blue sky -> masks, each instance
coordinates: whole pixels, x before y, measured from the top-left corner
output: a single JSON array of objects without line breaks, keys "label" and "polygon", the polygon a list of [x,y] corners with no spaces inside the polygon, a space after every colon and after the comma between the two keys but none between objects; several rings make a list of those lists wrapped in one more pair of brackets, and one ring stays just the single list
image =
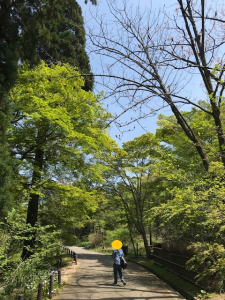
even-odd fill
[{"label": "blue sky", "polygon": [[[148,131],[152,132],[154,133],[157,127],[156,120],[157,122],[157,116],[152,116],[147,119],[142,121],[142,127],[137,124],[132,124],[130,127],[130,131],[124,132],[122,135],[113,123],[110,130],[111,137],[121,145],[122,143],[132,139]],[[91,27],[95,28],[98,26],[92,17],[90,11],[94,14],[97,13],[100,15],[104,15],[109,21],[113,18],[109,10],[106,0],[98,0],[98,5],[94,6],[89,3],[86,5],[84,4],[84,0],[78,0],[78,2],[82,8],[83,15],[86,27]],[[164,7],[168,13],[174,13],[177,6],[176,0],[152,0],[152,6],[156,9],[161,9]],[[200,78],[196,78],[189,84],[189,89],[195,91],[195,96],[199,99],[204,99],[205,96],[200,87]],[[99,66],[100,58],[94,54],[88,53],[90,58],[91,67],[94,74],[95,72],[99,73]],[[143,0],[139,2],[134,0],[129,0],[129,4],[132,4],[134,8],[138,6],[144,11],[145,9],[151,2],[150,0]],[[109,98],[108,103],[108,110],[113,113],[118,113],[119,109],[118,105],[112,104]],[[161,111],[161,113],[169,115],[172,114],[169,108],[168,108]],[[96,85],[95,92],[102,90],[102,86]],[[132,112],[130,112],[128,116],[132,116]],[[120,139],[118,138],[120,135]],[[120,3],[119,1],[116,2]]]}]

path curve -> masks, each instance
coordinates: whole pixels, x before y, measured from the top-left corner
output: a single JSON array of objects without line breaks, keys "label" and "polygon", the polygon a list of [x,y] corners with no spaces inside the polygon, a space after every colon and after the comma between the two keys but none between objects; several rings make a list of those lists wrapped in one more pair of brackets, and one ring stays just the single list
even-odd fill
[{"label": "path curve", "polygon": [[58,295],[54,297],[54,300],[69,300],[94,299],[109,300],[113,299],[124,300],[148,300],[156,299],[158,300],[163,299],[167,300],[174,299],[172,300],[185,299],[169,286],[153,274],[135,263],[129,262],[127,267],[129,268],[122,272],[127,283],[126,287],[118,280],[119,286],[112,286],[113,280],[113,261],[110,255],[95,252],[86,250],[80,247],[70,247],[71,250],[75,251],[78,255],[78,266],[77,271],[70,279],[68,283]]}]

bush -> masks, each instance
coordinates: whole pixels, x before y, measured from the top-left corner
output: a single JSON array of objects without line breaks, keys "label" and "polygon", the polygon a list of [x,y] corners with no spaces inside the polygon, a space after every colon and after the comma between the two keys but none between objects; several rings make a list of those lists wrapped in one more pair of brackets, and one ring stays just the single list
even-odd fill
[{"label": "bush", "polygon": [[95,246],[91,243],[85,243],[87,244],[83,247],[88,250],[89,249],[95,248],[93,247]]},{"label": "bush", "polygon": [[[0,300],[16,299],[15,298],[17,294],[24,294],[24,298],[27,300],[34,300],[37,296],[37,285],[41,282],[48,284],[49,272],[53,270],[53,268],[50,262],[53,262],[52,258],[62,253],[61,244],[59,237],[60,232],[54,230],[54,226],[46,226],[44,227],[39,224],[34,227],[25,224],[20,215],[14,210],[9,213],[4,223],[0,223],[0,238],[4,237],[4,244],[0,243],[0,276],[2,280],[0,287]],[[35,247],[33,250],[34,254],[24,261],[21,260],[21,252],[24,239],[31,238],[35,235]]]},{"label": "bush", "polygon": [[198,242],[200,243],[195,243],[191,246],[195,249],[196,253],[187,263],[187,267],[191,270],[200,273],[196,277],[198,283],[205,285],[209,291],[215,291],[220,292],[224,289],[225,283],[225,249],[224,245],[222,245],[215,243],[202,243]]},{"label": "bush", "polygon": [[85,249],[89,249],[94,248],[94,246],[91,242],[87,241],[81,241],[83,242],[79,242],[78,245],[80,247],[84,247]]},{"label": "bush", "polygon": [[89,235],[88,238],[89,242],[94,245],[97,246],[98,246],[103,242],[103,238],[102,234],[97,233],[93,233]]}]

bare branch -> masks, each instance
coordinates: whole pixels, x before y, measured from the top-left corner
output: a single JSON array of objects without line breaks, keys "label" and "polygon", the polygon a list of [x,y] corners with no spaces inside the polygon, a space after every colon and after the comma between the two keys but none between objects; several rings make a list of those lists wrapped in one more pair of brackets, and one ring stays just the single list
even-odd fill
[{"label": "bare branch", "polygon": [[[90,51],[101,56],[101,62],[102,72],[96,72],[95,77],[100,84],[106,88],[105,99],[113,99],[114,103],[117,103],[120,110],[111,120],[120,128],[146,118],[166,107],[170,107],[178,122],[187,136],[193,143],[201,158],[207,171],[210,163],[203,146],[178,107],[178,105],[188,104],[213,117],[217,131],[221,159],[225,166],[225,140],[219,106],[222,101],[225,83],[224,72],[224,54],[217,58],[225,42],[222,36],[223,32],[215,29],[216,24],[210,24],[217,21],[210,13],[211,9],[207,5],[206,0],[201,0],[199,5],[188,0],[177,0],[179,7],[172,19],[165,11],[162,13],[146,9],[143,13],[138,7],[134,9],[128,6],[128,1],[123,1],[117,6],[115,1],[108,0],[108,4],[113,17],[112,23],[101,18],[98,19],[99,33],[95,33],[93,28],[89,30],[89,37],[92,44]],[[185,96],[184,91],[190,89],[188,85],[196,75],[202,80],[211,109],[207,109],[193,99],[191,91]],[[136,114],[134,118],[128,119],[122,123],[118,120],[122,115],[126,115],[131,110]],[[218,68],[219,75],[215,74],[215,66],[217,62]],[[214,99],[219,99],[217,103]]]}]

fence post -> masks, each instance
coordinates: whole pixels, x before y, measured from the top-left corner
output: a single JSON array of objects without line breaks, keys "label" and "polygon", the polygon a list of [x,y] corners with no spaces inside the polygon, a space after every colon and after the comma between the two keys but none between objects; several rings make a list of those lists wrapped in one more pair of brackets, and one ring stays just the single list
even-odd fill
[{"label": "fence post", "polygon": [[58,270],[58,286],[61,287],[61,270]]},{"label": "fence post", "polygon": [[53,283],[53,275],[50,275],[49,288],[49,299],[52,299]]},{"label": "fence post", "polygon": [[43,283],[39,283],[38,290],[37,300],[42,300],[43,285]]},{"label": "fence post", "polygon": [[62,268],[62,258],[60,258],[59,263],[59,267]]},{"label": "fence post", "polygon": [[23,294],[19,294],[17,298],[17,300],[23,300],[24,298],[23,299]]},{"label": "fence post", "polygon": [[73,258],[75,262],[76,266],[77,264],[77,255],[74,251],[73,254]]},{"label": "fence post", "polygon": [[138,257],[138,242],[137,244],[137,259]]}]

